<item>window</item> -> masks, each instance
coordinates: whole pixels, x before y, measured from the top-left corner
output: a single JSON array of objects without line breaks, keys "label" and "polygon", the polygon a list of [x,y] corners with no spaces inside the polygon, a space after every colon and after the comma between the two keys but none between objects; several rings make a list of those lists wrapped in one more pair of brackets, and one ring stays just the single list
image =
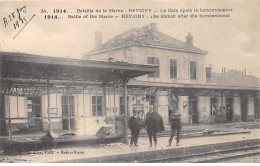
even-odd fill
[{"label": "window", "polygon": [[40,119],[35,119],[41,117],[41,97],[27,97],[27,106],[28,114],[28,118],[30,118],[30,120],[28,124],[29,126],[29,130],[34,131],[38,131],[42,130],[42,120]]},{"label": "window", "polygon": [[210,98],[210,115],[216,115],[217,107],[217,98]]},{"label": "window", "polygon": [[192,80],[196,80],[197,76],[196,78],[197,73],[196,62],[192,61],[190,63],[190,79]]},{"label": "window", "polygon": [[125,109],[124,104],[125,106],[124,101],[124,97],[120,97],[120,113],[119,111],[120,115],[124,115]]},{"label": "window", "polygon": [[146,95],[146,101],[149,102],[149,105],[154,105],[155,103],[155,95]]},{"label": "window", "polygon": [[173,59],[170,59],[170,78],[177,78],[177,60]]},{"label": "window", "polygon": [[76,124],[75,117],[71,117],[74,116],[75,116],[74,105],[74,96],[61,96],[62,98],[62,115],[63,119],[62,120],[62,124],[63,130],[70,130],[70,129],[74,130],[76,128]]},{"label": "window", "polygon": [[92,96],[92,116],[101,116],[103,115],[102,106],[102,96]]},{"label": "window", "polygon": [[[151,57],[147,57],[147,63],[150,64],[155,64],[159,66],[159,58]],[[148,77],[159,77],[159,70],[160,72],[159,68],[161,67],[158,67],[156,72],[154,73],[152,73],[148,74]]]},{"label": "window", "polygon": [[[74,96],[62,96],[62,113],[63,117],[74,116]],[[70,113],[69,111],[70,109]]]}]

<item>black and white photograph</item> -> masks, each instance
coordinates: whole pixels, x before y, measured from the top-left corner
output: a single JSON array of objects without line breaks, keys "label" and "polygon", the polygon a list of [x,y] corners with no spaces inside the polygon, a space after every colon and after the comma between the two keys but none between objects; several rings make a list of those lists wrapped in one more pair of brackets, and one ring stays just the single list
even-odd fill
[{"label": "black and white photograph", "polygon": [[35,0],[0,0],[0,163],[168,163],[260,163],[260,0],[92,0],[49,0],[45,1]]}]

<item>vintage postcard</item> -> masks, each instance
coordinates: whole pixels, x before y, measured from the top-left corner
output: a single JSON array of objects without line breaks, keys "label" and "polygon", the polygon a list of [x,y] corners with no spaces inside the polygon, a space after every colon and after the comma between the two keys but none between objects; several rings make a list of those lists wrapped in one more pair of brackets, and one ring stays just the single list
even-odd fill
[{"label": "vintage postcard", "polygon": [[260,163],[260,158],[260,62],[260,0],[101,0],[11,1],[0,0],[0,155],[0,163],[151,163]]}]

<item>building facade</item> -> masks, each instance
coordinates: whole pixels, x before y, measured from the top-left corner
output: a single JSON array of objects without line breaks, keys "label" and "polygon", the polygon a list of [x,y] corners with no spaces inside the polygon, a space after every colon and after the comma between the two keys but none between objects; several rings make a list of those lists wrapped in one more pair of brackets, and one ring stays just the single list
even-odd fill
[{"label": "building facade", "polygon": [[[193,36],[189,33],[184,42],[159,32],[156,22],[141,28],[135,28],[118,35],[106,43],[102,44],[102,32],[96,32],[96,48],[88,53],[85,54],[82,61],[94,60],[98,64],[104,62],[98,70],[110,71],[106,74],[99,76],[89,69],[83,75],[97,79],[103,77],[112,78],[115,73],[119,77],[128,75],[130,79],[127,85],[127,91],[124,92],[124,88],[122,84],[117,84],[109,83],[105,86],[84,84],[75,84],[73,80],[82,75],[71,69],[69,73],[62,73],[63,69],[56,73],[55,78],[62,82],[55,81],[52,88],[48,100],[48,95],[44,94],[40,95],[29,95],[39,89],[30,87],[23,88],[9,87],[9,83],[6,88],[1,87],[0,110],[0,135],[5,134],[10,126],[12,132],[22,132],[47,131],[50,124],[52,130],[74,131],[79,135],[95,135],[100,128],[106,126],[115,126],[111,120],[118,116],[126,115],[129,117],[133,114],[133,110],[139,111],[142,119],[144,119],[150,105],[153,105],[155,109],[163,118],[166,125],[170,116],[175,109],[181,114],[183,123],[189,124],[250,121],[260,118],[260,109],[259,80],[255,77],[251,75],[247,75],[245,70],[243,73],[235,72],[227,72],[223,69],[222,73],[213,73],[211,67],[206,65],[206,60],[207,52],[198,48],[193,45]],[[138,64],[142,64],[144,70],[146,65],[156,67],[156,72],[136,77],[131,73],[127,73],[128,70],[135,70],[138,66]],[[63,76],[73,76],[72,81],[64,83]],[[114,64],[113,68],[107,67],[109,63]],[[69,65],[80,64],[80,60],[76,62]],[[1,75],[1,81],[9,81],[2,77]],[[53,60],[49,60],[47,63],[53,64]],[[85,64],[75,68],[81,69]],[[125,93],[128,95],[125,103]],[[119,68],[120,64],[126,68]],[[94,65],[88,62],[88,65]]]},{"label": "building facade", "polygon": [[[152,23],[141,28],[134,28],[116,36],[102,45],[102,32],[96,32],[96,48],[83,56],[87,59],[121,61],[125,61],[130,63],[149,64],[155,65],[159,67],[156,73],[143,76],[130,80],[128,86],[131,88],[136,88],[145,93],[134,96],[130,95],[128,96],[134,99],[129,101],[129,112],[131,113],[135,105],[140,103],[139,98],[146,102],[140,104],[142,108],[147,113],[147,105],[151,104],[155,106],[156,110],[162,115],[166,124],[168,123],[168,119],[173,110],[177,109],[182,116],[183,122],[188,124],[209,123],[218,123],[223,116],[223,122],[249,121],[259,117],[259,81],[255,76],[247,75],[245,70],[244,73],[229,73],[224,71],[221,73],[212,73],[212,68],[206,66],[206,58],[207,52],[198,48],[193,45],[193,36],[189,33],[186,38],[186,42],[183,42],[158,31],[157,23]],[[151,89],[149,94],[145,89]]]}]

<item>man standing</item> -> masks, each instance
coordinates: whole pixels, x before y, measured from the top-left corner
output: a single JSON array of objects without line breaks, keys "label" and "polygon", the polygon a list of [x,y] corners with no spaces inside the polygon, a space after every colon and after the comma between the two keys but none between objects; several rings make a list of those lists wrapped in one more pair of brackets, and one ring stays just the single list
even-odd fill
[{"label": "man standing", "polygon": [[138,115],[137,111],[134,110],[133,112],[134,114],[129,120],[129,128],[131,131],[131,137],[130,146],[128,147],[132,147],[134,143],[134,146],[139,147],[138,146],[138,144],[137,144],[140,131],[142,127],[140,116],[139,118]]},{"label": "man standing", "polygon": [[169,144],[166,146],[171,146],[172,141],[174,137],[176,130],[177,132],[177,140],[176,145],[179,146],[180,132],[182,125],[181,119],[181,115],[176,112],[178,111],[174,111],[172,115],[170,120],[171,128],[171,135],[169,140]]},{"label": "man standing", "polygon": [[152,146],[152,140],[153,138],[155,147],[156,149],[157,141],[157,137],[156,133],[162,131],[164,131],[164,126],[162,118],[156,111],[155,113],[152,105],[149,106],[149,111],[146,115],[145,125],[146,127],[149,139],[150,145],[149,147],[151,148]]}]

